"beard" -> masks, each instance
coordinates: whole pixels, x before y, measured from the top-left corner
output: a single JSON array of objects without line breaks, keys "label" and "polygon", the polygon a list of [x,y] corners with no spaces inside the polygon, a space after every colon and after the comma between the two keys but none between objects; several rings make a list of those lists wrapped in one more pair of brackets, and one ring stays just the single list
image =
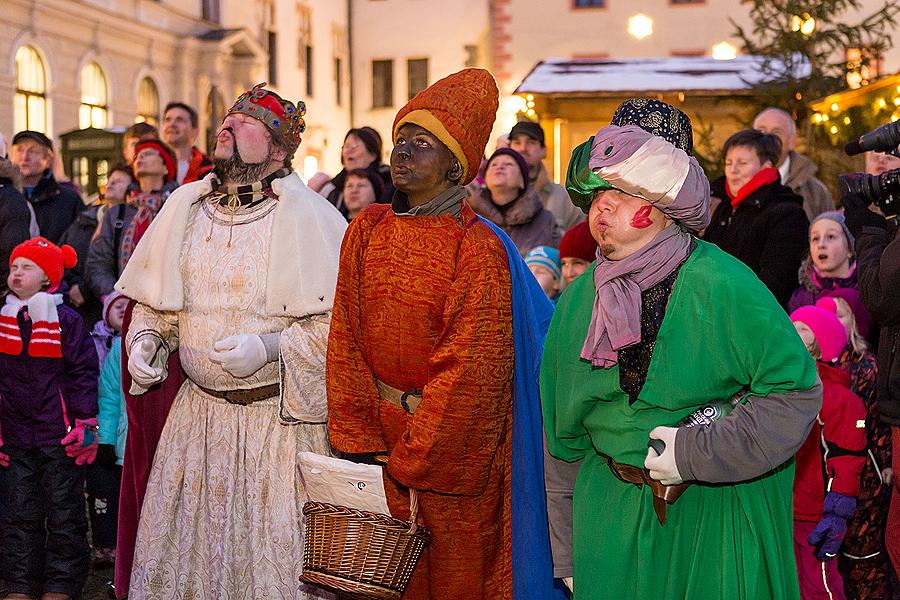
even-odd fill
[{"label": "beard", "polygon": [[[213,158],[214,169],[220,180],[224,183],[240,185],[250,184],[260,180],[265,176],[271,164],[271,160],[267,158],[262,162],[256,163],[247,163],[242,158],[233,132],[227,130],[231,134],[233,151],[231,156],[227,159]],[[266,153],[267,157],[271,156],[274,144],[269,140]]]}]

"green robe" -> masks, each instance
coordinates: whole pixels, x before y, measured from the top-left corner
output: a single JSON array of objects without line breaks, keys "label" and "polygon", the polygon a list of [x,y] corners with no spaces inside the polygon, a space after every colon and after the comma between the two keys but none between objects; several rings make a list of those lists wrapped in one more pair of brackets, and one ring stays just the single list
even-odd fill
[{"label": "green robe", "polygon": [[792,508],[793,460],[756,479],[733,484],[693,484],[669,510],[665,526],[660,525],[653,510],[651,490],[617,480],[598,451],[619,462],[642,467],[647,453],[648,433],[657,425],[673,425],[703,404],[727,398],[746,387],[754,397],[808,390],[815,385],[816,368],[789,319],[768,290],[747,266],[710,244],[700,241],[679,272],[658,337],[643,390],[633,405],[620,386],[618,365],[606,370],[579,358],[596,296],[591,270],[573,282],[560,298],[545,344],[540,385],[549,453],[566,461],[584,460],[575,484],[573,519],[574,580],[577,599],[797,599],[799,594],[792,542]]}]

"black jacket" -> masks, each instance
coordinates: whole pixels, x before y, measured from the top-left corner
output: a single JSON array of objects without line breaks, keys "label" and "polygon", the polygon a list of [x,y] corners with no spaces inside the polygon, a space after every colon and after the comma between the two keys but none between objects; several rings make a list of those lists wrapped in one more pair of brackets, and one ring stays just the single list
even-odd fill
[{"label": "black jacket", "polygon": [[803,209],[803,199],[785,186],[777,182],[762,186],[750,195],[734,211],[725,191],[725,180],[724,175],[711,184],[711,195],[721,199],[703,236],[705,240],[717,244],[720,248],[739,259],[752,269],[773,294],[781,305],[785,308],[798,282],[798,269],[808,249],[808,235],[809,221]]},{"label": "black jacket", "polygon": [[875,321],[881,328],[878,350],[877,402],[883,421],[893,426],[900,426],[900,234],[891,235],[886,230],[875,227],[863,227],[856,241],[856,261],[860,295]]},{"label": "black jacket", "polygon": [[30,238],[29,227],[31,218],[25,198],[16,186],[22,182],[16,168],[8,160],[0,158],[0,297],[6,293],[6,283],[9,270],[9,258],[12,251],[17,245]]},{"label": "black jacket", "polygon": [[80,196],[73,186],[66,184],[60,185],[53,176],[49,169],[27,197],[33,208],[41,235],[57,245],[61,237],[78,215],[85,208]]},{"label": "black jacket", "polygon": [[60,237],[59,244],[67,244],[73,247],[77,254],[77,262],[75,268],[65,270],[64,279],[70,288],[76,284],[85,300],[84,304],[74,309],[84,318],[89,330],[101,317],[102,307],[98,297],[93,294],[86,281],[86,271],[91,240],[98,227],[97,214],[99,206],[92,206],[83,210]]},{"label": "black jacket", "polygon": [[85,275],[93,293],[99,297],[107,295],[114,291],[114,286],[124,268],[124,261],[121,252],[123,235],[137,212],[137,208],[133,204],[126,203],[111,206],[105,213],[98,234],[91,242],[85,265]]}]

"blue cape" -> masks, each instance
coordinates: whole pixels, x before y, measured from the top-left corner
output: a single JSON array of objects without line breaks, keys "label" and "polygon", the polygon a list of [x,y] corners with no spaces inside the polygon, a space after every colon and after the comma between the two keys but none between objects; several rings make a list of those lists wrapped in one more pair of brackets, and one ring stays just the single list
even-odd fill
[{"label": "blue cape", "polygon": [[563,591],[554,587],[544,476],[542,415],[538,383],[543,345],[553,312],[553,306],[528,268],[511,239],[495,224],[482,218],[504,244],[508,257],[512,286],[512,309],[515,359],[514,380],[512,456],[512,557],[514,598],[518,600],[532,599],[539,600],[564,599]]}]

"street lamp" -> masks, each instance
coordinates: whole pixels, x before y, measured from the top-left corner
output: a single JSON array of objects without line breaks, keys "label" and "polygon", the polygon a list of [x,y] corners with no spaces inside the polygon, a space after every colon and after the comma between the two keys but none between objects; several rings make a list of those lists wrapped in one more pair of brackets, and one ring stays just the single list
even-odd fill
[{"label": "street lamp", "polygon": [[653,19],[641,13],[639,13],[629,17],[627,30],[630,35],[636,39],[641,40],[653,34]]},{"label": "street lamp", "polygon": [[716,60],[732,60],[736,58],[737,54],[737,48],[728,42],[723,41],[712,46],[712,58]]}]

